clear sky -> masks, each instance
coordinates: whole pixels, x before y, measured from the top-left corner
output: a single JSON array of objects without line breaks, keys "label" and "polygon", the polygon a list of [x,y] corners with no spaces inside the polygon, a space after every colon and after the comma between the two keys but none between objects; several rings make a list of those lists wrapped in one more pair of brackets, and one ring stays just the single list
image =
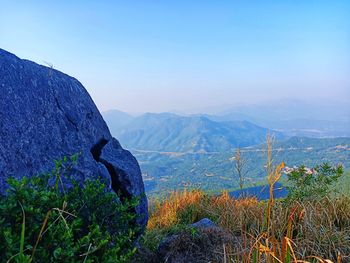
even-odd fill
[{"label": "clear sky", "polygon": [[192,0],[154,1],[150,0],[98,1],[54,1],[0,0],[0,47],[17,55],[40,63],[49,62],[57,69],[77,78],[83,83],[101,110],[116,109],[132,112],[178,110],[270,100],[282,98],[330,99],[350,101],[350,1],[312,1],[284,0],[276,1]]}]

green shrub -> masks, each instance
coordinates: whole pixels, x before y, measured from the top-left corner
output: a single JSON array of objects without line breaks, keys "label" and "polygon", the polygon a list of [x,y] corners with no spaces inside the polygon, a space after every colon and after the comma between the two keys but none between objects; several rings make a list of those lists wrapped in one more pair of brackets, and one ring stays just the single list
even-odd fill
[{"label": "green shrub", "polygon": [[12,178],[8,180],[9,188],[6,194],[0,197],[0,261],[23,262],[129,262],[135,253],[134,241],[136,229],[134,225],[135,217],[131,211],[138,203],[134,200],[121,204],[116,194],[109,192],[99,179],[86,181],[82,186],[74,181],[70,189],[63,189],[61,176],[69,174],[66,167],[71,167],[75,160],[65,158],[61,161],[56,162],[56,171],[52,174],[19,179]]},{"label": "green shrub", "polygon": [[288,181],[287,185],[288,191],[288,195],[286,199],[287,202],[296,201],[302,201],[319,200],[329,195],[332,191],[336,191],[333,186],[343,174],[343,167],[339,165],[340,166],[331,166],[326,163],[311,169],[302,166],[298,168],[292,169],[287,173],[287,177]]}]

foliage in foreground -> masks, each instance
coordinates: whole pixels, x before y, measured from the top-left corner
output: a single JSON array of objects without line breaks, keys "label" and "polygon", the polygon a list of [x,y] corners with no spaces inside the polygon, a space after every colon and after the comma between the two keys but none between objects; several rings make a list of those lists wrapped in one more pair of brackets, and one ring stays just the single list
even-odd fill
[{"label": "foliage in foreground", "polygon": [[286,201],[293,201],[316,200],[330,195],[332,191],[334,192],[337,190],[332,187],[344,173],[343,169],[340,165],[333,167],[326,163],[325,163],[312,169],[302,166],[298,168],[291,169],[286,173],[289,183],[288,189],[289,193]]},{"label": "foliage in foreground", "polygon": [[[173,192],[166,200],[155,202],[152,206],[148,228],[143,243],[154,251],[163,237],[169,234],[182,232],[190,224],[202,218],[208,217],[228,233],[235,237],[240,242],[225,242],[219,246],[207,247],[205,251],[211,251],[212,262],[332,262],[324,259],[329,259],[335,262],[348,262],[350,258],[350,197],[342,195],[335,196],[330,194],[331,185],[343,174],[341,168],[324,165],[318,168],[318,173],[322,178],[313,178],[317,180],[327,181],[322,187],[324,191],[320,192],[317,184],[312,184],[307,192],[296,195],[300,191],[299,184],[293,178],[289,183],[291,196],[287,200],[275,200],[272,195],[268,201],[259,201],[254,198],[232,199],[226,191],[219,196],[208,195],[200,191]],[[187,243],[182,245],[188,248],[199,246],[198,239],[194,238],[190,234],[185,236],[181,239]],[[283,163],[271,171],[269,178],[272,186],[279,179]],[[300,169],[300,176],[304,173],[304,169]],[[297,169],[294,176],[299,178]],[[322,177],[333,178],[329,181]],[[178,247],[174,247],[175,252]]]},{"label": "foliage in foreground", "polygon": [[65,162],[65,168],[70,161],[66,157],[63,162],[56,162],[56,169],[52,175],[35,176],[31,178],[15,179],[9,179],[8,183],[10,187],[6,195],[0,197],[0,260],[6,262],[129,262],[137,250],[133,246],[136,228],[132,225],[134,217],[130,211],[136,204],[131,201],[127,204],[121,204],[115,194],[107,191],[105,185],[99,180],[88,181],[82,186],[74,183],[70,189],[63,189],[61,183],[61,175],[66,172],[62,167]]}]

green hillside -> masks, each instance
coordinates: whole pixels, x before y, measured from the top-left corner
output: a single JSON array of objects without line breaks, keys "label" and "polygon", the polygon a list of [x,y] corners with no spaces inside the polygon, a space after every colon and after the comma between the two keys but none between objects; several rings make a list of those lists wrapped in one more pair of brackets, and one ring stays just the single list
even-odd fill
[{"label": "green hillside", "polygon": [[[156,114],[148,113],[134,119],[128,124],[114,134],[119,140],[123,146],[129,149],[145,150],[150,151],[185,152],[217,152],[228,151],[236,147],[244,147],[262,143],[265,139],[268,129],[256,125],[246,121],[224,122],[217,122],[202,116],[194,116],[186,117],[168,113]],[[279,133],[277,133],[278,138],[283,136]]]},{"label": "green hillside", "polygon": [[[133,151],[140,164],[142,170],[147,192],[150,194],[163,194],[174,189],[195,188],[199,188],[212,191],[219,191],[223,189],[234,189],[238,187],[238,179],[233,172],[233,160],[234,150],[225,152],[215,153],[151,152],[139,151]],[[277,163],[284,161],[287,166],[298,166],[303,164],[310,167],[324,162],[328,162],[332,164],[342,163],[346,168],[350,168],[350,138],[332,138],[322,139],[293,137],[285,141],[274,143],[274,162]],[[266,183],[266,172],[264,168],[266,160],[266,154],[264,145],[242,148],[242,157],[246,160],[247,178],[247,182],[246,186],[260,185]]]}]

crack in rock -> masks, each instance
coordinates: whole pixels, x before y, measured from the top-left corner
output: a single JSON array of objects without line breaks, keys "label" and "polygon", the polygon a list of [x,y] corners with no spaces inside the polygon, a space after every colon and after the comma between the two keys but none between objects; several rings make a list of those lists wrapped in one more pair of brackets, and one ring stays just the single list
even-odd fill
[{"label": "crack in rock", "polygon": [[125,184],[131,185],[130,184],[130,182],[126,180],[122,182],[121,179],[126,177],[124,171],[112,165],[112,164],[100,157],[102,152],[103,147],[110,141],[102,137],[93,147],[92,147],[90,151],[95,161],[102,163],[107,169],[109,174],[110,174],[111,180],[111,186],[113,190],[118,196],[122,203],[123,203],[127,200],[129,200],[134,196],[126,190]]},{"label": "crack in rock", "polygon": [[78,129],[77,125],[65,112],[61,107],[60,105],[57,97],[55,97],[55,101],[57,105],[57,107],[62,113],[66,118],[68,121],[69,122],[74,126],[77,131],[78,131]]}]

